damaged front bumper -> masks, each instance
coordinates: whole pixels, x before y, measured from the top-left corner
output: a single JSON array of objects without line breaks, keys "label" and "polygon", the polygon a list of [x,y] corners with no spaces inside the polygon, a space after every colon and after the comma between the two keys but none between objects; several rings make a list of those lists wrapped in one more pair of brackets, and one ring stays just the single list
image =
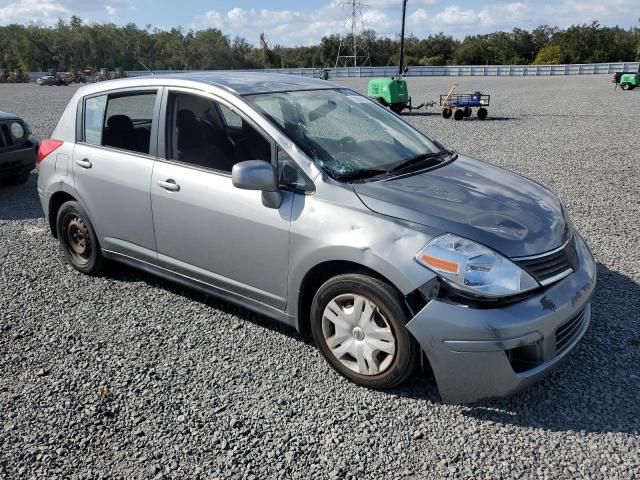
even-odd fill
[{"label": "damaged front bumper", "polygon": [[591,318],[590,300],[596,281],[596,266],[592,255],[580,236],[576,234],[576,248],[579,259],[579,269],[564,279],[517,303],[497,308],[476,308],[438,299],[430,300],[406,326],[419,343],[431,364],[442,400],[449,403],[466,403],[489,397],[504,396],[520,390],[542,379],[570,352],[587,330]]}]

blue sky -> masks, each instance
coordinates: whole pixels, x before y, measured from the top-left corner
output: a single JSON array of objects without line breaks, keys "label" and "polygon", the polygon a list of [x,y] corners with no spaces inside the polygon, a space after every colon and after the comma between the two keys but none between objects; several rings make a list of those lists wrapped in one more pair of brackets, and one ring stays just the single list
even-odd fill
[{"label": "blue sky", "polygon": [[[181,25],[185,29],[219,28],[231,36],[239,35],[256,44],[260,32],[265,31],[272,44],[291,45],[306,45],[318,43],[323,35],[344,31],[347,13],[340,0],[282,0],[267,2],[252,0],[185,1],[167,0],[0,0],[0,24],[38,22],[47,25],[55,23],[58,18],[68,18],[75,13],[86,21],[109,21],[119,24],[133,22],[143,27],[147,25],[165,29]],[[460,38],[468,34],[484,33],[499,30],[510,30],[516,27],[529,29],[541,24],[557,25],[561,27],[598,20],[605,25],[640,26],[640,0],[517,0],[474,1],[468,0],[408,0],[407,31],[421,37],[442,31]],[[364,0],[363,19],[365,27],[374,29],[380,35],[395,36],[399,29],[401,0]]]}]

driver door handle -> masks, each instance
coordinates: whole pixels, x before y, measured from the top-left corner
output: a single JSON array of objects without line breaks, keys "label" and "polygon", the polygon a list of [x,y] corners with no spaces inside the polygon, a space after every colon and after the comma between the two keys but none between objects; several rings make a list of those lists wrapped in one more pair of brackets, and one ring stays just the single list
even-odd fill
[{"label": "driver door handle", "polygon": [[92,167],[92,164],[90,160],[86,158],[82,158],[84,159],[78,159],[74,162],[78,165],[83,168],[88,169]]},{"label": "driver door handle", "polygon": [[164,181],[161,180],[156,183],[161,187],[169,191],[173,191],[176,192],[180,190],[180,185],[175,182],[176,181],[172,179],[168,179]]}]

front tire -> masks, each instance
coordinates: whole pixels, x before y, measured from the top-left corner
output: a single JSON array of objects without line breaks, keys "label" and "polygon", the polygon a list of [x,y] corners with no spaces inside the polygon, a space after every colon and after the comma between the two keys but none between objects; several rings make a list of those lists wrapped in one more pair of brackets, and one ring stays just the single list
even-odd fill
[{"label": "front tire", "polygon": [[362,274],[338,275],[327,281],[318,290],[311,305],[311,331],[316,344],[325,358],[336,371],[358,385],[375,389],[386,389],[394,387],[406,380],[413,370],[416,362],[417,348],[405,325],[409,319],[401,295],[390,285],[378,279]]},{"label": "front tire", "polygon": [[90,275],[99,275],[103,269],[105,262],[94,228],[88,216],[77,201],[68,201],[61,206],[57,214],[56,221],[57,234],[61,252],[68,263],[73,267],[83,273]]}]

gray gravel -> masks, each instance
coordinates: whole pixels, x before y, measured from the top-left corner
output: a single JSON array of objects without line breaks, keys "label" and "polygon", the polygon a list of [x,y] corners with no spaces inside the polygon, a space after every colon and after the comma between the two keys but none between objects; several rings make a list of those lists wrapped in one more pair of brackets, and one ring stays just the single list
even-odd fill
[{"label": "gray gravel", "polygon": [[[118,268],[104,278],[88,278],[65,266],[49,233],[37,201],[35,173],[26,185],[0,189],[0,478],[408,478],[640,478],[640,278],[639,229],[640,129],[638,125],[640,91],[614,92],[607,75],[576,78],[459,78],[465,91],[481,90],[494,96],[488,119],[456,122],[432,114],[407,116],[408,120],[447,146],[522,173],[547,185],[561,197],[598,259],[599,284],[593,303],[593,324],[580,345],[550,378],[518,395],[471,406],[441,405],[433,381],[417,376],[405,387],[385,394],[356,387],[335,374],[311,345],[291,330],[262,317],[127,268]],[[49,134],[75,87],[43,88],[32,85],[0,85],[0,109],[23,114],[41,137]],[[410,79],[411,92],[419,101],[436,99],[454,79]],[[352,80],[347,84],[364,90],[367,81]]]}]

